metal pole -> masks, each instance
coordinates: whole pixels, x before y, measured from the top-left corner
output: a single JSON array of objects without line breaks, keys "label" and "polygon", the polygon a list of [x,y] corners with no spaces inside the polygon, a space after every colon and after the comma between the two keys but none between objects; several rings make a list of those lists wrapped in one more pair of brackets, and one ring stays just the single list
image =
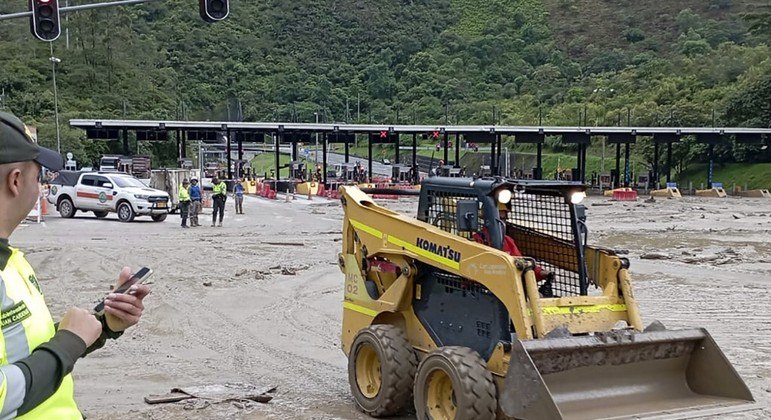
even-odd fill
[{"label": "metal pole", "polygon": [[649,184],[652,184],[654,188],[658,188],[659,176],[659,144],[654,137],[654,146],[653,169],[653,179],[649,180]]},{"label": "metal pole", "polygon": [[372,178],[372,171],[373,167],[372,156],[372,140],[371,136],[367,136],[368,148],[368,179],[371,180]]},{"label": "metal pole", "polygon": [[667,183],[671,182],[671,178],[672,158],[672,142],[668,142],[667,147],[667,165],[666,163],[667,171]]},{"label": "metal pole", "polygon": [[455,167],[461,168],[460,167],[460,133],[456,133],[455,138]]},{"label": "metal pole", "polygon": [[714,159],[714,144],[709,144],[708,149],[708,155],[709,163],[707,177],[707,190],[712,188],[713,181]]},{"label": "metal pole", "polygon": [[[315,160],[315,165],[318,165],[318,158],[319,138],[319,134],[317,131],[315,134],[315,140],[316,142],[314,154]],[[317,111],[315,114],[314,112],[316,119],[316,123],[318,126],[319,120],[319,115]]]},{"label": "metal pole", "polygon": [[53,43],[49,41],[50,53],[50,59],[49,59],[52,63],[52,74],[54,94],[55,108],[55,119],[57,146],[57,152],[61,154],[61,149],[60,128],[59,123],[58,100],[58,92],[56,78],[56,64],[62,61],[53,55]]},{"label": "metal pole", "polygon": [[275,144],[275,178],[277,181],[280,177],[279,175],[280,167],[280,144],[283,140],[283,133],[277,133],[276,135],[274,144]]},{"label": "metal pole", "polygon": [[443,155],[444,159],[444,163],[447,164],[449,160],[448,139],[449,134],[445,131],[443,139],[444,153]]},{"label": "metal pole", "polygon": [[227,173],[228,179],[232,179],[233,178],[232,174],[231,161],[231,140],[230,135],[231,133],[229,129],[226,132],[226,150],[227,156],[226,160],[227,164]]},{"label": "metal pole", "polygon": [[322,176],[324,185],[326,186],[327,180],[327,140],[328,142],[327,135],[326,131],[323,135],[323,141],[322,168]]},{"label": "metal pole", "polygon": [[400,161],[400,136],[399,134],[395,134],[396,138],[395,147],[395,164],[399,165]]},{"label": "metal pole", "polygon": [[543,179],[542,158],[542,154],[543,144],[539,142],[538,144],[537,142],[537,171],[534,175],[534,179],[539,180]]},{"label": "metal pole", "polygon": [[413,182],[416,183],[419,178],[419,171],[417,167],[417,134],[413,132],[412,143],[412,158],[413,178]]},{"label": "metal pole", "polygon": [[625,146],[625,164],[624,183],[624,187],[629,187],[630,179],[630,143],[626,143]]},{"label": "metal pole", "polygon": [[612,188],[618,188],[620,185],[620,162],[621,158],[620,147],[621,143],[616,143],[616,158],[615,179],[612,180],[613,186],[612,184]]}]

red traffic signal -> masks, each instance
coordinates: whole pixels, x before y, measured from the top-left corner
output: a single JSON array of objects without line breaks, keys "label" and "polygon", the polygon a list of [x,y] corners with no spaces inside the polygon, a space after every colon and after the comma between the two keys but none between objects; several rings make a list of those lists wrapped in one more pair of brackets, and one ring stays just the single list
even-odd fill
[{"label": "red traffic signal", "polygon": [[223,20],[229,15],[229,0],[199,0],[199,8],[200,16],[207,22],[211,23]]},{"label": "red traffic signal", "polygon": [[32,34],[37,38],[43,41],[54,41],[61,35],[60,18],[58,0],[29,0],[30,9],[32,14],[30,22]]},{"label": "red traffic signal", "polygon": [[440,132],[438,131],[433,131],[432,134],[432,138],[434,139],[438,139],[440,135]]}]

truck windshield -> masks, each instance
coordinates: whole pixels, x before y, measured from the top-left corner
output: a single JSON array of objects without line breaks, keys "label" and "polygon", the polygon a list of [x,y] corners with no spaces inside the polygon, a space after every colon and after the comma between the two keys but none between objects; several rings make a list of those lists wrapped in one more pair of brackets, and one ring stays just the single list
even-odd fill
[{"label": "truck windshield", "polygon": [[127,177],[123,176],[121,177],[114,177],[113,179],[116,185],[121,188],[132,187],[146,188],[147,186],[137,179],[132,177]]}]

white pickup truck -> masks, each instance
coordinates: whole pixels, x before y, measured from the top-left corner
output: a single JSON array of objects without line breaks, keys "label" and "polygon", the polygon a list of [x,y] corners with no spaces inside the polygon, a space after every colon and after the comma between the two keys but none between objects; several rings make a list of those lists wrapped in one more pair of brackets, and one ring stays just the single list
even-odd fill
[{"label": "white pickup truck", "polygon": [[97,218],[104,218],[111,212],[116,212],[119,219],[124,222],[130,222],[137,216],[151,216],[153,221],[160,222],[166,219],[169,211],[170,199],[168,193],[148,187],[135,177],[123,173],[83,172],[61,171],[55,179],[50,182],[50,188],[47,200],[56,207],[62,217],[67,218],[73,217],[78,210],[85,212],[92,211]]}]

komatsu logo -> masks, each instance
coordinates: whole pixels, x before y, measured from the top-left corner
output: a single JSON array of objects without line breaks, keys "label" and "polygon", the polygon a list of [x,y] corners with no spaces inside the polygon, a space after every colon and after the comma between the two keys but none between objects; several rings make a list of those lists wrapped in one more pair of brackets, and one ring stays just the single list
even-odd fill
[{"label": "komatsu logo", "polygon": [[461,253],[452,249],[450,246],[442,246],[430,241],[421,238],[417,238],[416,245],[420,248],[427,251],[442,257],[456,262],[460,262],[461,258]]}]

